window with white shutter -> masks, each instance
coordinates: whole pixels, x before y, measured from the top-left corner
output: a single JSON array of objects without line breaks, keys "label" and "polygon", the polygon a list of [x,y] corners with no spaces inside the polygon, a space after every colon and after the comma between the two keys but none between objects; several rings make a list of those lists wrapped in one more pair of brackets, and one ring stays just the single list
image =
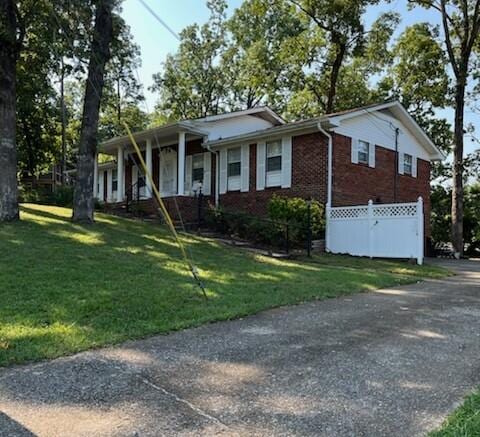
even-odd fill
[{"label": "window with white shutter", "polygon": [[227,150],[227,191],[236,191],[240,190],[241,186],[241,147],[238,147]]},{"label": "window with white shutter", "polygon": [[280,141],[266,142],[266,186],[268,187],[281,186],[282,182],[282,145]]}]

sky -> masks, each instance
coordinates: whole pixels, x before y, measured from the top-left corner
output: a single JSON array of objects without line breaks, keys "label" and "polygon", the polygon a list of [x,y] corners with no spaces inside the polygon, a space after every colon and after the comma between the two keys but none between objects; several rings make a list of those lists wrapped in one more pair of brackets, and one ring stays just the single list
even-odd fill
[{"label": "sky", "polygon": [[[143,84],[146,101],[145,109],[149,112],[154,109],[157,97],[147,89],[153,84],[152,75],[160,71],[167,54],[175,52],[178,46],[178,40],[165,29],[144,7],[139,0],[123,0],[123,17],[129,25],[134,39],[141,49],[142,65],[138,72],[140,80]],[[196,22],[201,24],[208,20],[209,12],[206,5],[206,0],[144,0],[168,26],[178,34],[185,27]],[[380,13],[393,10],[401,14],[401,24],[397,30],[396,37],[400,34],[404,28],[417,22],[425,21],[434,24],[440,24],[439,14],[435,11],[429,11],[418,8],[412,11],[407,10],[406,0],[394,0],[389,3],[383,2],[376,6],[369,8],[365,17],[367,27],[377,18]],[[473,123],[479,136],[480,124],[479,114],[474,114],[467,107],[465,116],[467,123]],[[228,0],[228,14],[231,15],[235,8],[241,6],[242,0]],[[470,152],[479,147],[476,143],[471,143],[466,137],[466,153]],[[439,115],[453,121],[453,110],[440,111]]]}]

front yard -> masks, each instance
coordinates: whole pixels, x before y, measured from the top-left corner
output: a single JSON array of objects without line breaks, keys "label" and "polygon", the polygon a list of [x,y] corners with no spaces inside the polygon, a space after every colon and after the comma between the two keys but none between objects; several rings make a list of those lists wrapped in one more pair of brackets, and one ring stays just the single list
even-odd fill
[{"label": "front yard", "polygon": [[185,237],[201,276],[208,290],[208,301],[204,300],[191,280],[173,240],[163,227],[101,214],[97,214],[97,223],[90,227],[75,225],[69,221],[70,209],[27,204],[22,206],[21,223],[0,225],[0,366],[60,356],[91,348],[198,325],[209,322],[241,317],[268,308],[316,299],[322,299],[412,282],[424,277],[436,277],[446,274],[442,269],[427,266],[419,267],[399,262],[374,261],[332,256],[317,257],[310,261],[276,260],[221,245],[205,238]]}]

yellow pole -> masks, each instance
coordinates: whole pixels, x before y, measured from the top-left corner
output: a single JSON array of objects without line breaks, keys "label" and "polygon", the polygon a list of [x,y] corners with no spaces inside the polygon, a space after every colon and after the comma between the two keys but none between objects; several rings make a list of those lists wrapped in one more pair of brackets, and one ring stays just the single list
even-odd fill
[{"label": "yellow pole", "polygon": [[183,257],[194,279],[200,287],[205,298],[207,298],[206,291],[198,275],[198,272],[196,268],[188,257],[184,246],[175,228],[174,224],[162,199],[151,174],[148,170],[145,162],[143,158],[139,147],[128,125],[124,122],[125,128],[135,150],[145,174],[149,181],[163,216],[179,247]]}]

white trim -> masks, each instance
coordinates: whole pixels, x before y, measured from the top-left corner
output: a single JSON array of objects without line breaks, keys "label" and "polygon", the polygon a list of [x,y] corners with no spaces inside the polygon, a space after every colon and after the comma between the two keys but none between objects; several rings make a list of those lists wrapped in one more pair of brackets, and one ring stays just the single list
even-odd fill
[{"label": "white trim", "polygon": [[249,174],[250,162],[249,164],[250,158],[250,144],[245,144],[241,146],[241,192],[249,192]]},{"label": "white trim", "polygon": [[417,178],[417,166],[418,158],[416,156],[412,156],[412,177]]},{"label": "white trim", "polygon": [[402,175],[404,174],[404,153],[402,152],[398,152],[398,173]]},{"label": "white trim", "polygon": [[351,162],[355,164],[358,164],[358,139],[354,138],[351,138]]},{"label": "white trim", "polygon": [[186,135],[184,131],[178,132],[178,143],[177,162],[178,166],[177,175],[177,194],[182,197],[185,193],[185,167],[186,145]]},{"label": "white trim", "polygon": [[368,163],[369,167],[375,168],[376,162],[376,145],[372,143],[369,143],[369,161]]},{"label": "white trim", "polygon": [[265,189],[266,173],[266,141],[259,141],[257,144],[257,148],[256,159],[257,163],[256,176],[256,191],[260,191]]},{"label": "white trim", "polygon": [[292,136],[282,137],[282,157],[281,180],[281,188],[290,188],[292,183]]},{"label": "white trim", "polygon": [[212,161],[212,156],[211,152],[208,152],[204,153],[204,172],[203,185],[203,189],[202,191],[204,195],[211,195],[211,179],[212,171],[211,173]]},{"label": "white trim", "polygon": [[219,194],[225,194],[227,191],[227,149],[221,149],[220,152],[219,167],[220,171],[219,184]]}]

